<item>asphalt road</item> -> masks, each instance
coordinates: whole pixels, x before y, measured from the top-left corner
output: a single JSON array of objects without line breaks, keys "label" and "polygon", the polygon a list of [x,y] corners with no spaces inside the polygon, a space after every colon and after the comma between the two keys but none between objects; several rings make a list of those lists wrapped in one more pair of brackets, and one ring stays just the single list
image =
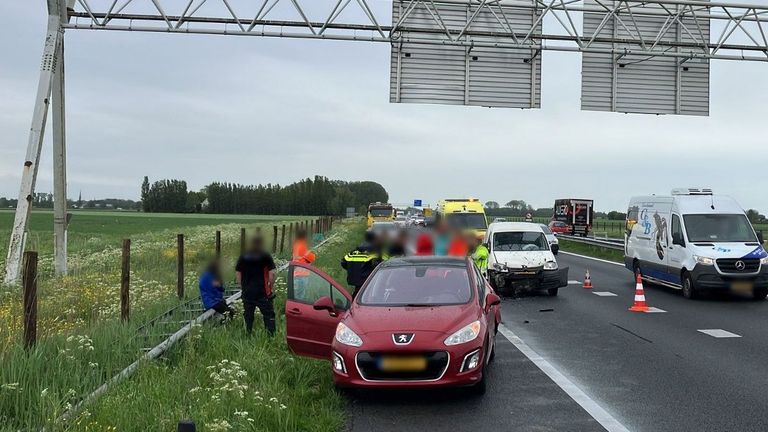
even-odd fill
[{"label": "asphalt road", "polygon": [[[634,313],[627,310],[633,301],[634,289],[631,272],[621,266],[560,254],[558,260],[561,266],[570,266],[570,280],[582,280],[586,268],[591,272],[594,290],[584,290],[578,284],[562,289],[557,298],[540,295],[505,300],[503,304],[504,324],[601,407],[631,431],[768,431],[768,375],[765,371],[768,358],[768,335],[766,331],[768,303],[725,295],[692,301],[683,299],[678,291],[656,286],[645,286],[648,305],[667,311],[662,313]],[[602,431],[600,424],[512,344],[499,333],[496,359],[489,372],[489,387],[486,396],[474,397],[460,391],[357,392],[349,398],[349,431],[495,430],[502,431]],[[698,330],[723,330],[742,337],[716,338]],[[611,293],[616,296],[598,296],[594,292]]]}]

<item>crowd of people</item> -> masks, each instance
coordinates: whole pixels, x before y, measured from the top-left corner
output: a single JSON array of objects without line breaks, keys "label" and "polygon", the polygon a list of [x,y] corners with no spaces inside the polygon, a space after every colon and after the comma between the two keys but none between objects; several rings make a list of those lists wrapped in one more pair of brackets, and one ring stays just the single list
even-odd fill
[{"label": "crowd of people", "polygon": [[[442,223],[433,230],[382,232],[366,231],[363,242],[342,258],[341,265],[347,274],[346,281],[353,290],[354,297],[375,268],[382,262],[396,257],[413,256],[440,256],[471,257],[482,273],[486,273],[489,253],[481,237],[466,233]],[[256,308],[260,311],[266,331],[271,335],[275,334],[274,287],[276,276],[276,266],[272,255],[265,249],[263,238],[257,235],[251,239],[245,251],[240,255],[235,266],[236,281],[242,292],[243,316],[247,333],[252,334]],[[221,264],[218,260],[212,260],[200,276],[199,283],[201,299],[205,309],[211,309],[229,319],[234,318],[235,312],[227,303],[224,297],[224,286]],[[309,248],[306,230],[299,230],[292,246],[292,261],[311,265],[316,259],[316,253]],[[308,278],[296,277],[309,272],[298,267],[294,275],[294,294],[301,298]]]}]

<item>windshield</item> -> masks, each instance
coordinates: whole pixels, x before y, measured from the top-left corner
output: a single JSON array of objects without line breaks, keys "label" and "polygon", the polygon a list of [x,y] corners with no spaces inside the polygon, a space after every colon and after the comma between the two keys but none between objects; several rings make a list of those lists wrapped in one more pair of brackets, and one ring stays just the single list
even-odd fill
[{"label": "windshield", "polygon": [[472,298],[472,293],[466,267],[460,266],[437,265],[419,265],[383,268],[376,272],[365,289],[360,295],[359,304],[379,306],[431,306],[465,304]]},{"label": "windshield", "polygon": [[392,209],[382,208],[373,208],[375,209],[370,209],[369,212],[372,217],[391,217],[392,215]]},{"label": "windshield", "polygon": [[552,234],[552,233],[548,226],[543,224],[541,225],[540,225],[542,229],[545,234],[545,235],[549,235]]},{"label": "windshield", "polygon": [[482,213],[454,213],[446,215],[446,220],[448,225],[453,228],[466,229],[486,229],[487,225],[485,217]]},{"label": "windshield", "polygon": [[694,214],[684,216],[685,226],[689,241],[692,242],[757,242],[755,235],[749,222],[745,215],[741,214]]},{"label": "windshield", "polygon": [[493,234],[493,243],[492,247],[494,251],[544,251],[549,250],[549,245],[543,233],[537,232],[501,232]]}]

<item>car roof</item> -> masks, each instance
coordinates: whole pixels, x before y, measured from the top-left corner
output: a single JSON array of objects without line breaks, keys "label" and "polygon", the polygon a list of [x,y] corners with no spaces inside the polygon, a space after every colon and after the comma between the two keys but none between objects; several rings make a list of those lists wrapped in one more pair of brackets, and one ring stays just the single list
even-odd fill
[{"label": "car roof", "polygon": [[415,265],[449,266],[465,267],[467,263],[467,257],[433,256],[409,256],[407,257],[400,257],[392,258],[384,262],[380,265],[382,268],[389,267],[401,267]]},{"label": "car roof", "polygon": [[495,232],[543,232],[542,228],[538,223],[528,222],[495,222],[489,225],[489,230]]}]

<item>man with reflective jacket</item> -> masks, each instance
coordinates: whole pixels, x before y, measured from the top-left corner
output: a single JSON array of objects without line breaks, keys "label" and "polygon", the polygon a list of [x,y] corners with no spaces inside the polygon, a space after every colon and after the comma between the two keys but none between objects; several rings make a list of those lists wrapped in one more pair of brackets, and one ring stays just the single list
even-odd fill
[{"label": "man with reflective jacket", "polygon": [[369,231],[365,235],[365,241],[352,251],[343,257],[340,265],[347,271],[347,283],[354,288],[353,297],[355,297],[362,286],[378,264],[382,262],[382,257],[380,247],[374,242],[376,241],[375,234]]}]

